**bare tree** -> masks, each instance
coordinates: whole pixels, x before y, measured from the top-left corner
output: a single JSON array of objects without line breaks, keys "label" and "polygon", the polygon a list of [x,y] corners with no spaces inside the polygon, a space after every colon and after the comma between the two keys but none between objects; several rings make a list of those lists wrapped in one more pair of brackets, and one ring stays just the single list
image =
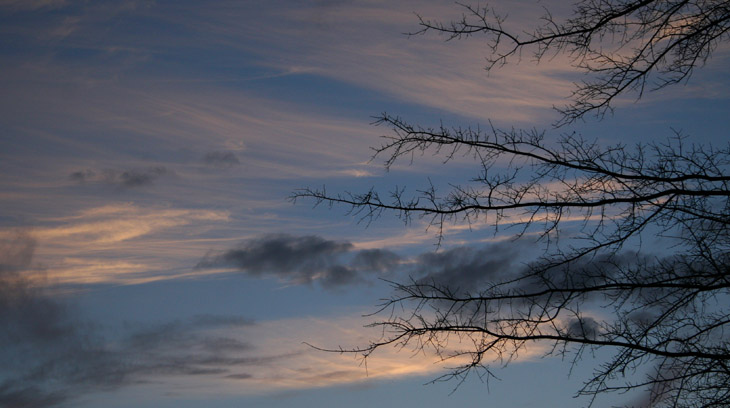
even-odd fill
[{"label": "bare tree", "polygon": [[[383,327],[383,338],[353,351],[367,356],[384,345],[412,346],[450,358],[467,358],[443,377],[462,378],[474,370],[485,370],[494,355],[509,359],[535,343],[548,344],[551,354],[571,355],[578,361],[584,352],[598,348],[614,350],[612,357],[599,366],[577,394],[588,395],[591,406],[598,395],[614,391],[647,390],[649,406],[694,407],[730,406],[730,146],[695,145],[678,131],[662,141],[630,145],[600,146],[572,133],[553,139],[547,132],[449,127],[426,128],[412,125],[400,118],[383,113],[378,122],[393,127],[393,132],[376,152],[388,168],[399,159],[433,151],[450,159],[460,154],[472,157],[481,167],[480,175],[442,195],[434,186],[409,196],[402,188],[384,198],[377,192],[331,194],[323,189],[303,189],[294,198],[314,198],[319,203],[349,205],[353,212],[369,219],[393,211],[408,222],[413,216],[428,217],[433,225],[466,221],[521,226],[517,236],[536,229],[548,248],[539,260],[487,286],[465,290],[422,279],[396,284],[394,295],[382,307],[392,312],[374,325]],[[466,7],[462,20],[446,24],[420,18],[421,32],[436,31],[452,38],[484,34],[492,47],[491,69],[531,46],[538,60],[551,52],[570,54],[577,68],[592,74],[594,79],[577,85],[571,104],[561,110],[560,126],[594,113],[600,116],[612,109],[612,102],[623,93],[661,87],[684,80],[730,35],[730,1],[633,0],[584,0],[574,7],[574,16],[562,22],[547,14],[545,24],[522,37],[502,29],[503,19],[486,8]],[[583,219],[579,246],[554,244],[568,217]],[[669,252],[649,254],[632,245],[648,234],[672,243]],[[455,353],[445,345],[455,336],[471,346]]]},{"label": "bare tree", "polygon": [[510,58],[521,55],[524,48],[531,48],[535,59],[539,60],[552,52],[568,54],[578,69],[592,74],[593,79],[580,83],[572,96],[572,103],[559,110],[563,117],[557,124],[568,124],[591,112],[601,116],[612,109],[612,103],[616,97],[629,91],[636,91],[640,95],[647,89],[658,89],[688,79],[696,67],[706,62],[718,44],[727,39],[730,26],[730,4],[725,0],[582,0],[574,8],[573,18],[557,22],[549,12],[544,16],[542,25],[521,35],[503,29],[504,19],[487,7],[464,6],[466,11],[460,20],[446,24],[420,18],[421,33],[433,31],[448,35],[450,40],[480,34],[485,35],[493,54],[488,57],[488,70],[506,63]]}]

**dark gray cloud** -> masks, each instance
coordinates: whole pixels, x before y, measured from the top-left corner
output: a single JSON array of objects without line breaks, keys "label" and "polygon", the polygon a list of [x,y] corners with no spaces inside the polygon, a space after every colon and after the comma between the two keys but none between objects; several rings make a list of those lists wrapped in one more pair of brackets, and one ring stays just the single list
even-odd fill
[{"label": "dark gray cloud", "polygon": [[25,387],[21,384],[16,384],[12,382],[6,382],[0,385],[0,407],[15,408],[41,408],[62,406],[68,399],[66,393],[61,391],[57,392],[47,392],[36,387]]},{"label": "dark gray cloud", "polygon": [[[628,266],[647,261],[648,257],[629,251],[617,253],[599,254],[549,268],[548,264],[557,262],[560,258],[550,258],[544,259],[536,256],[534,243],[520,240],[502,242],[478,247],[462,246],[439,252],[422,253],[410,263],[412,270],[408,273],[419,282],[428,283],[449,288],[453,293],[478,292],[485,288],[487,284],[515,280],[510,288],[526,292],[543,290],[546,278],[559,287],[583,287],[597,284],[607,277],[620,273]],[[531,272],[543,268],[548,268],[536,275]]]},{"label": "dark gray cloud", "polygon": [[0,325],[3,329],[0,333],[0,345],[4,349],[21,349],[25,347],[43,347],[50,344],[58,344],[74,330],[66,317],[66,310],[64,306],[45,296],[24,277],[23,273],[30,269],[36,242],[26,234],[19,233],[11,239],[3,240],[0,244]]},{"label": "dark gray cloud", "polygon": [[81,183],[85,183],[88,181],[93,181],[96,176],[96,174],[93,170],[89,169],[82,169],[77,171],[76,171],[69,174],[69,179],[76,182]]},{"label": "dark gray cloud", "polygon": [[567,327],[567,335],[570,337],[584,338],[591,339],[596,339],[601,332],[601,326],[596,320],[590,317],[582,317],[580,318],[575,318],[568,322]]},{"label": "dark gray cloud", "polygon": [[358,272],[358,271],[344,265],[333,265],[323,271],[319,280],[323,287],[330,289],[358,283],[366,281]]},{"label": "dark gray cloud", "polygon": [[447,286],[454,291],[472,291],[479,288],[486,283],[497,280],[507,275],[511,275],[524,270],[527,257],[523,254],[524,248],[523,244],[516,242],[506,242],[493,244],[479,248],[475,248],[466,246],[458,247],[440,252],[425,253],[417,257],[414,266],[416,270],[414,274],[422,281]]},{"label": "dark gray cloud", "polygon": [[213,151],[205,154],[202,160],[204,164],[211,167],[224,168],[229,168],[236,165],[240,164],[239,160],[235,153],[231,151]]},{"label": "dark gray cloud", "polygon": [[42,383],[47,382],[50,378],[44,378],[44,372],[52,373],[59,365],[56,361],[59,356],[74,354],[76,329],[70,319],[65,306],[49,297],[30,283],[23,275],[31,266],[36,242],[26,234],[18,233],[13,238],[2,241],[0,245],[0,328],[0,377],[0,407],[35,407],[56,406],[68,398],[63,390],[44,387]]},{"label": "dark gray cloud", "polygon": [[[644,267],[648,265],[656,265],[656,257],[648,255],[641,255],[633,251],[624,251],[616,253],[600,253],[590,256],[586,256],[579,259],[548,268],[547,266],[556,264],[562,258],[556,257],[538,260],[531,265],[532,269],[542,268],[544,270],[539,275],[524,279],[514,287],[526,291],[536,291],[544,289],[545,281],[550,281],[554,287],[564,287],[579,288],[600,285],[625,273],[628,268]],[[584,295],[587,300],[599,294],[589,294]],[[648,294],[649,288],[642,292]],[[650,312],[648,309],[643,312]]]},{"label": "dark gray cloud", "polygon": [[108,169],[97,171],[90,169],[83,169],[75,171],[69,174],[69,179],[78,183],[103,183],[125,189],[147,186],[164,176],[172,174],[172,172],[163,166],[153,166],[148,168],[121,170]]},{"label": "dark gray cloud", "polygon": [[256,239],[249,240],[238,247],[214,256],[208,256],[199,263],[198,267],[232,266],[252,276],[274,276],[287,279],[299,283],[309,283],[319,275],[332,267],[337,265],[338,257],[352,250],[352,244],[345,242],[338,242],[327,240],[317,236],[303,236],[299,237],[283,234],[269,235]]},{"label": "dark gray cloud", "polygon": [[220,334],[222,328],[244,328],[255,324],[251,319],[234,315],[199,315],[183,320],[153,324],[127,324],[113,340],[108,340],[103,336],[99,325],[84,321],[77,316],[73,307],[66,304],[26,278],[25,273],[34,267],[32,261],[36,242],[27,235],[20,233],[12,239],[0,241],[0,358],[0,408],[34,407],[40,408],[72,406],[75,398],[89,392],[106,390],[147,381],[151,377],[178,375],[199,376],[215,376],[240,375],[243,368],[271,363],[291,356],[261,356],[260,351],[244,340]]},{"label": "dark gray cloud", "polygon": [[169,173],[166,167],[158,166],[144,169],[134,169],[123,171],[109,170],[105,170],[103,174],[104,181],[109,184],[116,185],[126,188],[131,188],[144,186],[152,184],[156,180]]},{"label": "dark gray cloud", "polygon": [[479,248],[464,246],[438,252],[424,253],[406,262],[398,254],[386,249],[355,250],[354,244],[344,241],[331,241],[318,236],[296,236],[285,234],[275,234],[252,239],[226,251],[206,255],[198,264],[198,268],[233,267],[252,277],[272,277],[297,284],[308,284],[316,281],[326,288],[335,288],[369,281],[374,276],[386,276],[397,273],[406,273],[420,280],[454,288],[473,289],[488,281],[524,270],[527,258],[521,255],[525,248],[521,243],[498,243]]},{"label": "dark gray cloud", "polygon": [[[454,292],[478,292],[488,284],[516,278],[527,272],[538,262],[533,243],[528,241],[510,241],[488,244],[480,247],[460,246],[436,252],[427,252],[406,260],[388,249],[357,250],[351,242],[330,240],[317,236],[296,236],[285,234],[273,234],[251,239],[225,251],[209,253],[198,262],[197,268],[234,268],[252,277],[280,279],[295,284],[309,284],[316,282],[328,289],[369,282],[375,277],[404,278],[409,276],[419,282],[445,286]],[[628,252],[619,254],[599,255],[550,269],[541,276],[548,277],[558,285],[589,285],[603,274],[620,270],[621,266],[636,261],[636,254]],[[512,286],[516,289],[529,290],[538,288],[542,283],[538,277],[521,279]]]},{"label": "dark gray cloud", "polygon": [[380,249],[369,249],[359,251],[354,258],[351,265],[355,269],[372,271],[380,273],[387,273],[394,270],[398,267],[401,260],[400,256],[388,250]]},{"label": "dark gray cloud", "polygon": [[[273,277],[297,284],[308,284],[317,281],[325,288],[334,288],[368,281],[367,277],[375,273],[380,274],[388,272],[396,267],[399,259],[398,255],[386,250],[374,250],[354,251],[354,247],[350,242],[327,240],[318,236],[294,236],[286,234],[278,234],[265,236],[247,241],[232,249],[216,254],[208,254],[198,263],[197,268],[233,267],[253,277]],[[342,259],[349,256],[349,260]]]}]

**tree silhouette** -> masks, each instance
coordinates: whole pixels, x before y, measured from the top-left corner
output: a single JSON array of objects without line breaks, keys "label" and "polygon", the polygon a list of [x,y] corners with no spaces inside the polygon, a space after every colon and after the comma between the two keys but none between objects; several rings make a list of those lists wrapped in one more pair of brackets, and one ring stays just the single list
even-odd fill
[{"label": "tree silhouette", "polygon": [[[570,355],[577,360],[586,352],[600,348],[614,351],[577,393],[590,396],[590,406],[601,393],[646,389],[649,406],[694,407],[729,406],[730,398],[730,146],[697,145],[679,131],[662,141],[604,147],[572,133],[550,138],[547,132],[453,127],[425,128],[385,113],[377,121],[394,129],[374,156],[385,157],[386,168],[400,159],[431,151],[444,155],[447,161],[459,154],[476,159],[482,170],[469,183],[455,186],[443,195],[433,186],[409,196],[402,188],[382,197],[375,189],[362,193],[329,194],[325,189],[305,189],[295,193],[294,198],[314,198],[319,203],[348,205],[358,215],[369,219],[392,211],[408,222],[413,216],[428,217],[432,225],[466,221],[521,226],[519,235],[536,230],[549,248],[538,261],[482,287],[456,288],[423,279],[394,284],[394,295],[382,307],[391,313],[374,325],[383,327],[383,337],[365,347],[349,350],[367,356],[384,345],[413,346],[449,358],[467,358],[443,378],[463,378],[473,370],[486,370],[494,354],[509,359],[537,342],[549,345],[550,354]],[[466,6],[462,20],[444,24],[420,18],[421,33],[436,31],[451,39],[483,34],[491,47],[489,70],[530,49],[538,60],[552,53],[568,53],[577,68],[593,78],[577,85],[570,104],[560,109],[559,127],[593,114],[602,117],[621,94],[661,88],[685,80],[710,57],[718,44],[730,37],[730,1],[663,1],[585,0],[575,5],[573,17],[559,22],[547,13],[541,26],[520,36],[502,29],[503,19],[489,9]],[[582,218],[579,247],[554,244],[568,219]],[[670,251],[661,255],[645,253],[633,244],[647,235],[671,242]],[[456,336],[470,348],[454,352],[447,345]]]}]

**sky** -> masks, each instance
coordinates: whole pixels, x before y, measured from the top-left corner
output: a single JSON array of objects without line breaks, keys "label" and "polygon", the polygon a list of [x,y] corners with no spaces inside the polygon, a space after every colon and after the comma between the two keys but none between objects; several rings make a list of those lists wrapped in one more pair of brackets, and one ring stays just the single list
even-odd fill
[{"label": "sky", "polygon": [[[591,368],[591,359],[575,367],[559,358],[543,358],[546,350],[537,344],[509,363],[494,361],[496,378],[485,381],[474,375],[462,384],[430,382],[448,370],[449,363],[407,347],[381,349],[364,362],[356,355],[321,352],[306,344],[327,348],[363,346],[380,334],[366,325],[378,319],[369,315],[392,291],[386,280],[422,279],[477,286],[486,271],[512,271],[541,253],[541,244],[528,240],[511,241],[512,229],[495,231],[488,223],[446,225],[442,241],[424,218],[405,224],[392,213],[370,222],[343,209],[290,198],[299,188],[325,186],[329,192],[406,189],[468,181],[480,168],[469,156],[448,162],[429,154],[383,169],[383,158],[369,159],[389,128],[373,125],[373,118],[384,111],[427,126],[492,124],[504,128],[546,129],[548,138],[575,131],[604,144],[660,140],[678,129],[698,143],[726,143],[730,106],[729,50],[724,45],[685,83],[637,98],[632,94],[619,100],[614,114],[556,130],[550,126],[560,117],[551,107],[564,104],[581,75],[563,55],[535,63],[528,54],[489,74],[484,69],[489,49],[479,37],[450,42],[436,35],[404,35],[418,30],[418,16],[449,21],[463,12],[451,1],[421,0],[206,1],[176,0],[0,0],[0,329],[0,407],[263,407],[476,406],[569,407],[586,403],[572,397]],[[508,15],[507,26],[519,29],[534,25],[547,7],[557,16],[568,11],[564,2],[503,1],[492,6]]]}]

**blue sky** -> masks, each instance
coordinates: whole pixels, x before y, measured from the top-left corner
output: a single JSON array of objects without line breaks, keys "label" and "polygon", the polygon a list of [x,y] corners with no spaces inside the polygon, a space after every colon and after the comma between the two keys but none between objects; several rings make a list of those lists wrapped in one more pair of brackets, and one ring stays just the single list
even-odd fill
[{"label": "blue sky", "polygon": [[[389,129],[371,125],[372,117],[386,111],[425,125],[478,125],[490,120],[499,127],[546,128],[552,136],[575,130],[604,144],[665,139],[677,128],[702,143],[726,143],[730,103],[727,70],[730,54],[724,45],[688,82],[636,99],[634,94],[620,100],[614,115],[554,131],[549,125],[558,118],[551,106],[564,104],[579,74],[562,55],[535,65],[528,55],[488,74],[484,70],[487,47],[479,38],[447,42],[435,35],[409,37],[402,33],[418,30],[416,14],[446,20],[460,16],[461,9],[449,1],[318,0],[314,1],[132,1],[0,0],[0,296],[0,320],[9,329],[0,339],[0,404],[7,406],[139,407],[430,406],[456,405],[533,406],[580,406],[572,396],[592,364],[588,360],[569,377],[570,364],[543,356],[541,345],[526,351],[486,385],[473,377],[452,394],[455,383],[424,385],[449,367],[431,355],[385,348],[370,358],[367,370],[355,356],[318,352],[302,342],[330,347],[363,345],[378,334],[363,327],[375,318],[363,317],[391,290],[382,280],[425,275],[472,283],[476,267],[513,268],[539,254],[542,248],[528,242],[509,244],[510,230],[494,232],[488,224],[448,224],[440,248],[435,231],[419,218],[407,225],[389,214],[367,225],[340,208],[315,207],[305,200],[293,204],[288,198],[297,188],[326,185],[331,192],[407,186],[412,191],[429,183],[465,182],[479,168],[467,156],[443,165],[441,158],[427,155],[385,171],[371,149]],[[494,7],[509,14],[510,27],[527,27],[541,15],[543,3],[495,2]],[[558,15],[565,12],[565,3],[548,6]]]}]

